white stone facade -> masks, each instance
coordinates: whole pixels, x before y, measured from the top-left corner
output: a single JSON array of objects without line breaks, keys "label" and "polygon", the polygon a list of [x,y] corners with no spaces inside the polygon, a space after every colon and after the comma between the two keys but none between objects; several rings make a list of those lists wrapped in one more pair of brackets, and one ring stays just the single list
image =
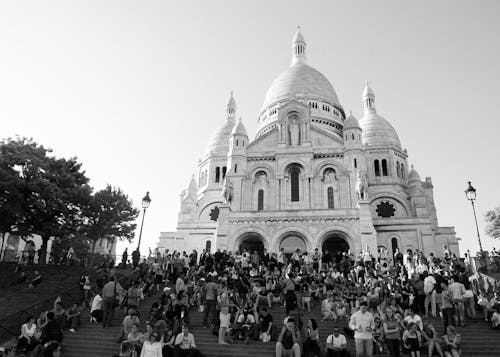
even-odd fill
[{"label": "white stone facade", "polygon": [[241,248],[258,249],[264,247],[270,251],[301,249],[311,251],[318,249],[349,250],[355,253],[368,249],[375,256],[381,246],[392,252],[396,246],[402,250],[413,249],[442,256],[444,245],[458,255],[458,244],[453,227],[439,227],[433,197],[433,186],[430,177],[422,181],[415,169],[408,170],[408,153],[401,146],[398,135],[389,122],[376,113],[374,94],[368,83],[363,93],[364,117],[359,121],[351,115],[346,116],[333,87],[323,75],[306,63],[305,53],[306,45],[303,37],[298,30],[292,45],[293,53],[292,64],[271,85],[259,115],[257,132],[254,140],[250,140],[241,119],[236,122],[236,104],[232,92],[226,111],[226,119],[210,140],[205,153],[198,165],[198,171],[181,195],[181,208],[179,213],[177,231],[161,233],[159,247],[172,250],[200,251],[209,245],[212,252],[216,249],[235,251]]}]

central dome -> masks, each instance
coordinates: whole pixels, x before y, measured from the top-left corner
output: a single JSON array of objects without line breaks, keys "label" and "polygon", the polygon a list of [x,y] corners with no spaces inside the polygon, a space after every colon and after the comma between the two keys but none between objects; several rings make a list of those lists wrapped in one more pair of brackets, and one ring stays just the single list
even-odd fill
[{"label": "central dome", "polygon": [[279,75],[272,83],[265,97],[263,106],[263,110],[277,102],[289,98],[321,100],[337,107],[341,107],[336,93],[332,85],[324,75],[312,67],[304,63],[295,63]]}]

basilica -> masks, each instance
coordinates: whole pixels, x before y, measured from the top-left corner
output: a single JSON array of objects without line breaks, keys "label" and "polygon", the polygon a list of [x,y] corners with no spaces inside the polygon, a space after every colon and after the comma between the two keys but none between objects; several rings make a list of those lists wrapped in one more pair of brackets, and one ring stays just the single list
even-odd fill
[{"label": "basilica", "polygon": [[377,112],[374,90],[367,84],[361,95],[365,113],[360,120],[345,112],[332,85],[326,77],[306,62],[306,41],[298,28],[292,42],[292,63],[271,84],[258,115],[258,124],[254,139],[250,139],[241,117],[237,120],[237,105],[232,92],[228,102],[224,120],[209,140],[206,149],[186,190],[182,191],[176,232],[161,232],[159,248],[188,252],[197,249],[237,251],[241,249],[276,252],[283,248],[286,254],[298,249],[310,252],[317,248],[321,251],[348,251],[355,254],[366,250],[376,256],[381,252],[392,254],[398,248],[402,250],[422,251],[440,256],[446,248],[458,255],[459,249],[454,227],[439,227],[433,196],[433,186],[430,176],[422,180],[413,166],[408,164],[408,156],[394,127]]}]

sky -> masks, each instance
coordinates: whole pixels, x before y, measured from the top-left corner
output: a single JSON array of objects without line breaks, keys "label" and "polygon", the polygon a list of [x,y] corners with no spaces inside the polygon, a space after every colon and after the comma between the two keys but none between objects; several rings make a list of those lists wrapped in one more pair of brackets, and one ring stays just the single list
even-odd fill
[{"label": "sky", "polygon": [[477,212],[483,248],[490,249],[499,243],[485,235],[483,213],[500,204],[498,186],[500,145],[497,139],[500,127],[498,115],[500,72],[500,1],[472,1],[230,1],[49,1],[0,1],[0,139],[17,135],[33,138],[62,157],[76,156],[82,163],[93,187],[100,190],[108,183],[122,188],[139,208],[146,191],[150,191],[152,201],[145,218],[142,251],[155,247],[161,231],[175,231],[181,190],[186,188],[211,134],[225,120],[225,108],[230,91],[234,90],[238,111],[252,139],[255,133],[257,116],[271,81],[291,64],[291,39],[299,24],[307,44],[308,63],[323,73],[332,83],[344,108],[360,119],[363,113],[361,94],[367,79],[375,92],[377,111],[393,125],[421,177],[431,176],[440,226],[455,226],[462,252],[478,250],[472,207],[463,194],[469,179],[477,190]]}]

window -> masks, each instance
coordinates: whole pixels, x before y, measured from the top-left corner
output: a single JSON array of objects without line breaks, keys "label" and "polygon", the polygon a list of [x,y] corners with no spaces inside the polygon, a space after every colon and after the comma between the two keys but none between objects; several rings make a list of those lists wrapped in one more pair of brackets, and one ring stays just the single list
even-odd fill
[{"label": "window", "polygon": [[290,170],[291,186],[291,202],[295,202],[299,201],[299,180],[300,172],[299,168],[295,167]]},{"label": "window", "polygon": [[355,138],[354,133],[352,133],[352,139],[354,142]]},{"label": "window", "polygon": [[376,211],[379,217],[385,218],[389,218],[394,216],[395,214],[396,209],[395,209],[393,204],[387,201],[381,201],[377,206]]},{"label": "window", "polygon": [[208,252],[212,251],[211,250],[211,241],[209,240],[207,240],[206,243],[205,251]]},{"label": "window", "polygon": [[397,173],[397,177],[399,178],[401,177],[400,172],[400,165],[399,161],[397,161],[396,168]]},{"label": "window", "polygon": [[354,158],[354,168],[357,168],[357,160],[358,159]]},{"label": "window", "polygon": [[234,172],[237,173],[237,164],[235,164],[234,167]]},{"label": "window", "polygon": [[236,142],[236,146],[239,146],[239,141],[237,138]]},{"label": "window", "polygon": [[258,193],[258,210],[261,211],[264,209],[264,192],[263,190],[259,190]]},{"label": "window", "polygon": [[224,179],[226,175],[227,169],[225,165],[222,169],[222,179]]},{"label": "window", "polygon": [[405,171],[403,163],[401,163],[401,178],[404,179],[405,177]]},{"label": "window", "polygon": [[220,182],[220,167],[216,167],[215,172],[215,182]]},{"label": "window", "polygon": [[328,207],[329,209],[333,209],[334,207],[334,194],[333,189],[332,187],[328,187],[327,192]]},{"label": "window", "polygon": [[397,238],[393,237],[391,240],[392,251],[393,257],[396,253],[396,249],[398,248],[398,243]]},{"label": "window", "polygon": [[382,172],[383,176],[388,176],[387,164],[387,160],[385,159],[383,159],[382,162]]},{"label": "window", "polygon": [[380,176],[380,171],[379,160],[374,160],[374,170],[375,176]]}]

